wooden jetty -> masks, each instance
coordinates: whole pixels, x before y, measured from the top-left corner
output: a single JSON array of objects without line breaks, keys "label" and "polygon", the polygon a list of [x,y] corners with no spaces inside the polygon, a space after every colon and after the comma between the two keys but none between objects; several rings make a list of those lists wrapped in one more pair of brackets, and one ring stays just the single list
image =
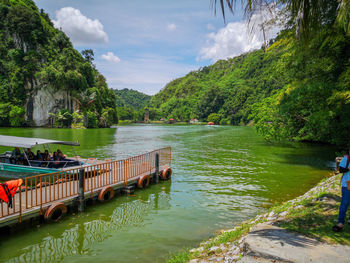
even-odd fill
[{"label": "wooden jetty", "polygon": [[109,160],[94,165],[46,174],[37,175],[25,178],[23,184],[14,196],[12,209],[2,201],[0,201],[0,228],[6,226],[14,225],[33,218],[43,217],[48,221],[56,221],[60,219],[62,215],[66,213],[68,207],[77,207],[79,211],[83,211],[87,200],[91,200],[97,199],[102,202],[110,200],[114,195],[114,191],[120,191],[129,192],[136,186],[143,188],[147,187],[150,181],[158,183],[159,178],[168,180],[171,175],[171,148],[167,147],[137,156],[122,160],[113,161]]}]

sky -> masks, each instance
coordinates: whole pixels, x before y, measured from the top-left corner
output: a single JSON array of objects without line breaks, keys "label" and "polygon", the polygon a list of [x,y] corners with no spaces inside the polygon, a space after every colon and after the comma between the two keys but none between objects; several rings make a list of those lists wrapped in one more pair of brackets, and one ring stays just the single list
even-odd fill
[{"label": "sky", "polygon": [[242,17],[242,12],[238,9],[235,15],[227,14],[226,24],[219,12],[216,17],[210,7],[210,0],[103,0],[34,0],[38,7],[43,9],[47,12],[54,23],[55,27],[62,29],[70,38],[77,50],[94,49],[96,68],[106,77],[109,87],[115,89],[129,88],[151,95],[155,94],[171,81],[201,67],[209,65],[220,59],[225,59],[261,47],[263,43],[262,34],[258,32],[254,35],[247,34],[247,26]]}]

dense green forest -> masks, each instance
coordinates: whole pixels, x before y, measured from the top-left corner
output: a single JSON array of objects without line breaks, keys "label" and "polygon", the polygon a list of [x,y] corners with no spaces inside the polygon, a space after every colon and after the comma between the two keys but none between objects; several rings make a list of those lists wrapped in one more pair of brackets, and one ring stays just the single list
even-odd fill
[{"label": "dense green forest", "polygon": [[67,91],[74,100],[75,110],[63,108],[57,112],[51,113],[51,124],[60,127],[68,127],[72,125],[76,127],[106,127],[117,122],[116,105],[116,97],[114,91],[108,88],[105,78],[98,72],[93,63],[94,55],[92,50],[85,50],[81,54],[75,49],[67,36],[61,31],[55,28],[49,17],[43,10],[38,10],[33,0],[0,0],[0,126],[14,126],[33,125],[32,120],[27,118],[28,102],[37,89],[51,87],[54,91],[63,90]]},{"label": "dense green forest", "polygon": [[325,1],[318,18],[320,22],[316,30],[309,32],[307,37],[301,40],[295,37],[296,25],[293,19],[286,22],[285,28],[275,39],[270,41],[268,48],[264,48],[229,59],[219,61],[212,65],[190,73],[184,77],[175,80],[166,85],[162,90],[151,99],[149,106],[157,112],[156,117],[174,118],[178,120],[187,121],[193,118],[211,121],[222,124],[243,124],[254,123],[258,131],[265,135],[266,139],[285,139],[331,143],[350,146],[350,38],[346,30],[337,23],[338,0]]},{"label": "dense green forest", "polygon": [[114,91],[116,95],[116,106],[119,107],[125,107],[132,108],[136,110],[139,110],[148,103],[151,97],[151,96],[145,94],[141,92],[135,90],[124,88],[126,89],[118,90],[114,90]]},{"label": "dense green forest", "polygon": [[141,92],[134,90],[125,88],[121,90],[114,90],[116,97],[116,103],[119,120],[142,121],[144,117],[144,108],[149,102],[152,97]]}]

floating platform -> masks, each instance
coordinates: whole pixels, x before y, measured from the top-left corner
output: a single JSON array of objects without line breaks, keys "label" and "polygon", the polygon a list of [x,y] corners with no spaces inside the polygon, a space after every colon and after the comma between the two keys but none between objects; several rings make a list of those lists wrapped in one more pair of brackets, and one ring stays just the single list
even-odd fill
[{"label": "floating platform", "polygon": [[87,200],[98,200],[102,202],[108,201],[113,197],[115,192],[131,193],[135,187],[142,188],[147,187],[150,182],[158,183],[159,179],[169,179],[171,175],[171,148],[167,147],[123,160],[99,162],[94,165],[51,173],[32,176],[24,178],[24,182],[13,198],[13,205],[10,209],[7,204],[0,200],[0,227],[15,225],[34,218],[43,218],[47,221],[58,221],[67,211],[67,207],[73,208],[78,208],[79,211],[83,211]]}]

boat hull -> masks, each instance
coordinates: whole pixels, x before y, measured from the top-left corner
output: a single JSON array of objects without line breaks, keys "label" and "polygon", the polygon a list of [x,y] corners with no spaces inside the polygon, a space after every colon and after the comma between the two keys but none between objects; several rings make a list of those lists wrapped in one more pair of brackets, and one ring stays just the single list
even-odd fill
[{"label": "boat hull", "polygon": [[41,167],[37,167],[18,165],[6,163],[0,163],[0,171],[6,171],[24,173],[51,173],[55,172],[60,171],[60,169],[50,168]]}]

